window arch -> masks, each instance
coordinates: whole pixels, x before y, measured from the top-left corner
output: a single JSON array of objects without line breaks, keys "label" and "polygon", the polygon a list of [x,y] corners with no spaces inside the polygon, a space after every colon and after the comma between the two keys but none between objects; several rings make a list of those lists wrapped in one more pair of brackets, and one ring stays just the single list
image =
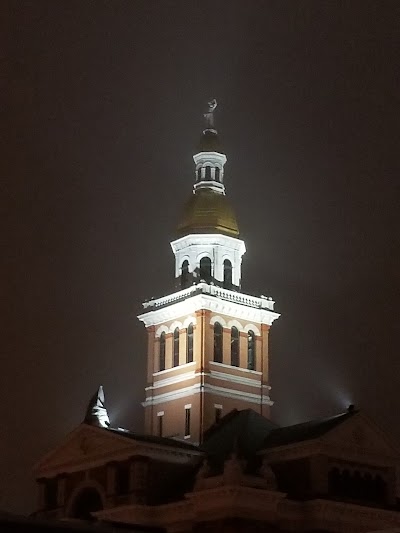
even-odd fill
[{"label": "window arch", "polygon": [[211,168],[210,166],[206,166],[205,169],[205,178],[207,181],[211,181]]},{"label": "window arch", "polygon": [[255,335],[254,331],[250,330],[248,332],[248,345],[247,352],[248,350],[247,357],[247,368],[250,370],[255,370],[256,364],[256,346]]},{"label": "window arch", "polygon": [[200,279],[202,279],[208,282],[211,280],[211,259],[206,256],[201,258],[200,263]]},{"label": "window arch", "polygon": [[232,264],[230,260],[229,259],[225,259],[223,263],[223,271],[224,269],[223,278],[223,284],[224,288],[228,288],[228,289],[232,287]]},{"label": "window arch", "polygon": [[74,501],[70,516],[77,519],[91,521],[95,520],[92,513],[103,509],[103,504],[102,499],[99,493],[96,489],[91,487],[83,488]]},{"label": "window arch", "polygon": [[181,268],[181,288],[187,288],[189,284],[189,262],[187,259],[183,261]]},{"label": "window arch", "polygon": [[180,328],[176,327],[173,334],[173,365],[174,367],[179,366],[179,329]]},{"label": "window arch", "polygon": [[186,362],[189,363],[193,362],[193,325],[194,324],[190,323],[187,329],[187,343],[186,358]]},{"label": "window arch", "polygon": [[215,169],[215,181],[220,182],[220,170],[217,166]]},{"label": "window arch", "polygon": [[217,362],[222,363],[223,361],[223,330],[222,326],[219,322],[215,322],[214,327],[214,361]]},{"label": "window arch", "polygon": [[165,370],[165,332],[162,332],[160,336],[159,347],[159,371]]},{"label": "window arch", "polygon": [[239,330],[234,325],[231,329],[231,365],[234,366],[239,367],[240,356],[239,343]]}]

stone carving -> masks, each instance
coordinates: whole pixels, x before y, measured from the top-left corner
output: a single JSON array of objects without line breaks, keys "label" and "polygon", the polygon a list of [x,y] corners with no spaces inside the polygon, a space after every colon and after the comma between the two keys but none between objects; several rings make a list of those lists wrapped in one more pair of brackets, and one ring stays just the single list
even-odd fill
[{"label": "stone carving", "polygon": [[84,422],[91,425],[99,427],[106,427],[110,426],[110,423],[107,411],[105,407],[105,400],[103,388],[101,385],[97,391],[93,396],[90,401],[87,409],[85,417]]}]

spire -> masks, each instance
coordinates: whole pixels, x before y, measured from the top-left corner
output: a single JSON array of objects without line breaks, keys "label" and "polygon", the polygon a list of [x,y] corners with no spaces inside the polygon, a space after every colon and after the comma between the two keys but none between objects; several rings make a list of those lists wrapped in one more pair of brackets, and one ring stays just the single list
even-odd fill
[{"label": "spire", "polygon": [[106,427],[110,426],[110,422],[107,411],[105,407],[105,399],[103,387],[101,384],[98,389],[89,402],[84,421],[87,424],[99,427]]},{"label": "spire", "polygon": [[207,104],[207,110],[203,115],[205,122],[205,128],[202,134],[199,145],[199,151],[193,157],[195,164],[195,178],[194,190],[195,194],[199,189],[208,189],[221,194],[225,194],[225,188],[223,184],[224,165],[227,159],[223,152],[215,125],[215,118],[214,113],[218,105],[216,98],[211,98]]}]

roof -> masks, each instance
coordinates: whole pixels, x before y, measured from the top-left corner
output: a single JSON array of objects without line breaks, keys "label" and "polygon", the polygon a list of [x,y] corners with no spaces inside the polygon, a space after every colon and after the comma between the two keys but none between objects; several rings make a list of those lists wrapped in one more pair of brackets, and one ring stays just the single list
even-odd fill
[{"label": "roof", "polygon": [[198,446],[185,441],[172,438],[164,437],[160,437],[152,435],[147,435],[135,433],[128,430],[123,429],[119,428],[112,428],[108,427],[110,428],[105,428],[105,430],[126,438],[133,440],[147,442],[178,448],[190,450],[197,451],[199,450]]},{"label": "roof", "polygon": [[204,441],[200,448],[210,455],[219,457],[223,459],[227,457],[234,451],[240,456],[247,457],[251,456],[261,448],[268,434],[278,427],[268,419],[251,409],[248,409],[239,411],[234,409],[208,430],[205,434]]},{"label": "roof", "polygon": [[178,227],[178,233],[182,236],[192,233],[221,233],[229,236],[236,237],[240,234],[236,218],[230,204],[225,195],[207,188],[202,188],[193,193],[187,203],[186,203],[181,221]]},{"label": "roof", "polygon": [[291,444],[297,442],[315,439],[323,435],[344,422],[359,411],[351,410],[331,417],[318,419],[290,426],[277,428],[270,432],[265,438],[263,447],[273,447]]}]

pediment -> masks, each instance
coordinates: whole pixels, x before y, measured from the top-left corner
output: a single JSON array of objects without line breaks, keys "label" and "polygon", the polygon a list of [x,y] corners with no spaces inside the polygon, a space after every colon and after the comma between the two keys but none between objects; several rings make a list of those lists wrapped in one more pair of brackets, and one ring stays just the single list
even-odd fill
[{"label": "pediment", "polygon": [[85,424],[81,424],[67,436],[56,448],[51,451],[38,462],[34,469],[37,477],[52,475],[69,471],[85,470],[96,465],[103,464],[112,460],[122,459],[131,453],[135,446],[135,441],[127,439],[109,432],[105,429],[92,426]]},{"label": "pediment", "polygon": [[324,444],[333,445],[359,453],[377,455],[384,457],[399,458],[400,451],[397,445],[379,428],[370,420],[359,412],[324,435],[321,439]]}]

